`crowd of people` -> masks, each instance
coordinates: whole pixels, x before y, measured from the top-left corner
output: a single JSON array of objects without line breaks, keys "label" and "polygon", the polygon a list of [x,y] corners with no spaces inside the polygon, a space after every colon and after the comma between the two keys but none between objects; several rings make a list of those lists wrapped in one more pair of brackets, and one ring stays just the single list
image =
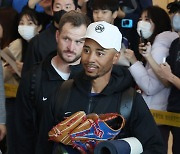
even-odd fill
[{"label": "crowd of people", "polygon": [[[78,154],[92,153],[99,154],[137,153],[168,154],[169,133],[173,135],[172,154],[180,154],[180,149],[178,145],[180,141],[180,127],[157,124],[150,111],[150,109],[180,114],[180,71],[178,67],[180,63],[180,1],[176,0],[167,5],[168,12],[158,6],[154,6],[151,0],[55,0],[20,0],[11,0],[7,1],[1,0],[0,5],[0,153],[7,154],[63,154],[67,153]],[[18,87],[15,96],[6,96],[5,84]],[[106,115],[113,114],[125,120],[108,122],[102,118],[102,114]],[[81,110],[86,113],[77,127],[71,128]],[[108,138],[109,132],[101,122],[105,123],[113,132],[113,137]],[[4,54],[10,57],[16,67],[12,66],[11,62],[4,58]],[[77,129],[80,133],[73,136],[73,129]],[[123,65],[122,56],[130,65]],[[55,139],[50,138],[49,131],[54,133]],[[99,130],[105,137],[100,138]],[[70,140],[67,144],[65,137]],[[70,83],[70,86],[63,86]]]}]

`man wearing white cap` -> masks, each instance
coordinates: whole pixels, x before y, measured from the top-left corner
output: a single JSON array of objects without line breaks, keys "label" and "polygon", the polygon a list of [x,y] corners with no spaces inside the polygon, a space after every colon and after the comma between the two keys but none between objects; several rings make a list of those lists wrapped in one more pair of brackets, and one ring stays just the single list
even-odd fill
[{"label": "man wearing white cap", "polygon": [[[81,57],[81,62],[84,69],[74,80],[71,89],[68,101],[63,105],[57,105],[63,101],[59,99],[62,94],[58,89],[56,95],[56,96],[50,104],[50,110],[46,112],[45,116],[49,116],[45,118],[46,125],[49,120],[48,132],[59,120],[63,125],[63,118],[75,114],[79,111],[84,111],[87,115],[91,113],[101,114],[110,113],[122,114],[120,110],[122,93],[131,87],[131,77],[127,69],[120,66],[115,66],[116,63],[120,55],[121,42],[122,36],[118,28],[108,23],[102,21],[90,24],[84,37],[85,41]],[[119,134],[114,136],[110,141],[100,142],[99,144],[100,139],[90,137],[92,134],[96,136],[98,132],[102,132],[103,136],[106,132],[106,130],[101,129],[101,124],[97,125],[97,121],[91,125],[88,131],[81,130],[82,132],[79,137],[85,137],[89,136],[88,140],[80,139],[76,142],[75,141],[78,134],[73,137],[73,130],[64,136],[70,135],[71,142],[68,144],[61,141],[59,145],[62,147],[59,153],[63,153],[62,151],[73,154],[78,153],[78,149],[83,153],[93,153],[101,154],[110,153],[115,154],[124,153],[124,149],[128,153],[132,153],[132,149],[136,148],[135,153],[156,153],[163,154],[164,152],[163,142],[158,129],[149,110],[140,94],[135,92],[130,117],[125,122],[125,126],[120,124],[121,126],[121,130]],[[119,140],[120,138],[135,137],[135,143],[138,146],[132,146],[133,142],[126,140]],[[66,130],[70,125],[75,123],[76,119],[71,119],[68,125],[63,129]],[[56,137],[68,132],[59,130],[60,133],[55,135]],[[112,123],[111,127],[118,124],[118,123]],[[60,129],[55,127],[54,126],[53,130]],[[56,112],[59,106],[58,113],[57,115]],[[96,130],[96,132],[92,132],[92,130]],[[107,136],[113,134],[106,134]],[[115,129],[119,130],[119,127]]]}]

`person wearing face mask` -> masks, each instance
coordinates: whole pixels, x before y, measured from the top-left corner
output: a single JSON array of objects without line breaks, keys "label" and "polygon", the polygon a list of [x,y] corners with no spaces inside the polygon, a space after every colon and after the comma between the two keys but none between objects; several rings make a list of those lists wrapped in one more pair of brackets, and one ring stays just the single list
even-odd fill
[{"label": "person wearing face mask", "polygon": [[[149,7],[143,11],[140,20],[137,25],[137,31],[140,36],[141,42],[143,42],[139,44],[139,50],[140,54],[144,57],[145,61],[145,67],[142,62],[138,61],[134,54],[134,51],[127,49],[125,52],[125,57],[130,61],[131,65],[129,69],[138,86],[142,91],[142,95],[150,109],[160,110],[165,111],[167,110],[168,99],[170,88],[165,87],[165,86],[159,78],[157,74],[157,67],[155,67],[155,63],[149,58],[150,53],[157,64],[162,63],[164,58],[166,58],[169,54],[169,48],[173,40],[179,36],[176,32],[172,32],[171,22],[169,17],[167,13],[161,7],[156,6]],[[167,149],[169,133],[168,126],[162,125],[158,125],[165,143],[166,149]]]},{"label": "person wearing face mask", "polygon": [[[167,111],[176,113],[180,114],[180,102],[179,104],[180,98],[180,68],[179,70],[180,64],[180,38],[179,36],[178,38],[173,41],[169,49],[169,55],[166,59],[166,62],[161,63],[160,65],[156,63],[156,62],[152,56],[152,54],[146,54],[148,61],[150,61],[153,66],[155,71],[159,78],[166,87],[170,87],[170,93],[168,97],[168,100]],[[177,32],[180,37],[180,34],[180,1],[175,0],[174,2],[170,3],[167,6],[167,10],[168,8],[171,18],[171,22],[173,30]],[[172,132],[173,140],[172,149],[168,149],[174,154],[179,154],[180,152],[179,144],[180,142],[180,127],[168,126],[168,130]]]},{"label": "person wearing face mask", "polygon": [[[55,35],[58,25],[59,21],[63,13],[73,10],[76,10],[77,6],[77,0],[52,0],[52,1],[53,21],[48,28],[44,30],[41,34],[33,38],[30,42],[27,49],[27,56],[26,56],[23,68],[22,73],[23,74],[29,70],[34,64],[43,60],[51,53],[56,50],[57,43],[56,42]],[[29,60],[30,59],[32,60]]]},{"label": "person wearing face mask", "polygon": [[[25,53],[27,45],[32,38],[40,32],[41,28],[41,23],[35,11],[26,7],[25,7],[19,15],[18,27],[19,37],[19,38],[10,43],[4,50],[7,49],[10,51],[16,60],[16,64],[19,72],[21,72],[26,52]],[[7,134],[7,141],[8,153],[13,154],[14,152],[15,143],[14,128],[15,123],[14,118],[14,113],[15,115],[14,109],[16,97],[14,96],[6,96],[6,108],[7,116],[6,120]],[[4,62],[3,65],[3,72],[4,82],[5,84],[9,84],[14,86],[18,86],[21,79],[19,74],[17,74],[13,68],[6,62]]]},{"label": "person wearing face mask", "polygon": [[[14,56],[16,59],[16,64],[20,72],[21,72],[24,60],[26,53],[26,49],[29,42],[32,38],[40,32],[42,27],[41,22],[41,21],[38,16],[34,10],[27,8],[29,7],[24,7],[22,11],[19,15],[18,30],[19,36],[20,37],[9,44],[8,48]],[[20,78],[17,75],[17,73],[14,77],[15,72],[9,65],[5,65],[4,68],[4,79],[5,83],[14,84],[14,85],[18,85],[19,81]]]},{"label": "person wearing face mask", "polygon": [[180,28],[180,17],[179,12],[175,12],[177,13],[174,13],[174,15],[172,19],[172,24],[174,31],[178,32],[179,34]]},{"label": "person wearing face mask", "polygon": [[[167,63],[162,64],[160,65],[161,69],[159,73],[160,78],[161,78],[166,81],[170,85],[171,89],[170,94],[168,98],[168,102],[167,111],[177,113],[179,114],[180,112],[180,88],[180,68],[179,70],[180,65],[180,37],[179,37],[179,38],[178,38],[172,42],[171,47],[170,45],[169,55],[167,58]],[[173,137],[172,152],[174,154],[179,154],[180,152],[179,144],[180,142],[180,127],[177,127],[169,126],[169,131],[171,131]],[[180,36],[180,7],[179,8],[178,12],[176,12],[172,19],[173,27],[174,30],[178,32],[179,35]],[[180,3],[179,1],[179,7],[180,5]]]}]

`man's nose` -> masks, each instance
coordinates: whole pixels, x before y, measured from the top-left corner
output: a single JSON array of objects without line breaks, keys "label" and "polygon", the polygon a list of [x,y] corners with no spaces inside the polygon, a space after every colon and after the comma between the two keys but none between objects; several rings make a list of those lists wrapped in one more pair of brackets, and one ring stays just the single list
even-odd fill
[{"label": "man's nose", "polygon": [[72,41],[70,41],[68,45],[68,49],[71,51],[74,51],[75,45],[76,44]]},{"label": "man's nose", "polygon": [[98,18],[102,18],[102,12],[98,12],[97,15]]},{"label": "man's nose", "polygon": [[92,52],[89,54],[88,61],[90,62],[94,62],[96,58],[95,54],[96,53]]}]

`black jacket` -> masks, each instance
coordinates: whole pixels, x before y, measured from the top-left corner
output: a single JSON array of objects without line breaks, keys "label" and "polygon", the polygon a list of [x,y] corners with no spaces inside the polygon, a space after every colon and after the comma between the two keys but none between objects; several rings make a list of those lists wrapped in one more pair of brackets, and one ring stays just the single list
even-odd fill
[{"label": "black jacket", "polygon": [[[41,72],[40,79],[34,78],[33,80],[37,80],[41,81],[38,83],[35,82],[34,86],[36,87],[32,91],[32,77],[34,73],[34,68],[25,74],[24,75],[20,83],[17,94],[16,101],[16,110],[15,108],[16,114],[15,115],[16,124],[15,129],[16,127],[16,134],[18,142],[16,144],[16,153],[19,154],[31,154],[35,153],[35,149],[39,132],[39,126],[41,122],[41,119],[43,111],[47,107],[50,102],[50,99],[54,92],[57,87],[61,85],[64,80],[61,77],[55,70],[51,64],[51,59],[57,54],[57,50],[56,52],[54,52],[43,61],[41,65],[35,66],[37,70]],[[82,69],[81,65],[77,66],[73,66],[70,68],[71,70],[70,78],[72,78],[76,73]],[[35,93],[33,96],[35,96],[35,102],[31,100],[32,94],[34,91]],[[39,90],[36,92],[36,88]]]},{"label": "black jacket", "polygon": [[[41,132],[44,131],[43,137],[38,143],[46,142],[45,145],[46,149],[43,149],[36,154],[44,153],[49,154],[53,151],[50,146],[51,142],[48,141],[48,131],[55,125],[65,117],[65,112],[71,112],[72,114],[78,111],[84,111],[88,114],[93,112],[98,114],[103,113],[115,112],[119,112],[119,109],[117,107],[120,100],[121,94],[124,90],[131,86],[132,79],[128,71],[124,68],[116,67],[113,71],[109,84],[105,87],[103,91],[97,95],[93,96],[90,96],[91,90],[91,82],[89,78],[83,72],[78,75],[75,79],[73,87],[71,93],[70,98],[65,111],[59,109],[59,116],[55,118],[56,103],[61,102],[58,99],[60,94],[57,90],[56,95],[50,104],[51,107],[48,109],[44,115],[43,122],[41,126]],[[143,144],[144,153],[161,154],[165,153],[164,151],[163,142],[160,133],[152,116],[146,104],[140,94],[137,93],[135,97],[129,121],[126,125],[126,130],[128,127],[128,131],[121,131],[125,134],[119,136],[122,137],[135,137]]]},{"label": "black jacket", "polygon": [[[180,38],[178,38],[174,40],[171,45],[169,52],[169,56],[167,57],[167,61],[171,67],[172,73],[176,75],[178,77],[180,77]],[[173,112],[180,113],[180,91],[176,86],[172,85],[170,93],[168,100],[168,105],[167,110],[171,112]]]}]

